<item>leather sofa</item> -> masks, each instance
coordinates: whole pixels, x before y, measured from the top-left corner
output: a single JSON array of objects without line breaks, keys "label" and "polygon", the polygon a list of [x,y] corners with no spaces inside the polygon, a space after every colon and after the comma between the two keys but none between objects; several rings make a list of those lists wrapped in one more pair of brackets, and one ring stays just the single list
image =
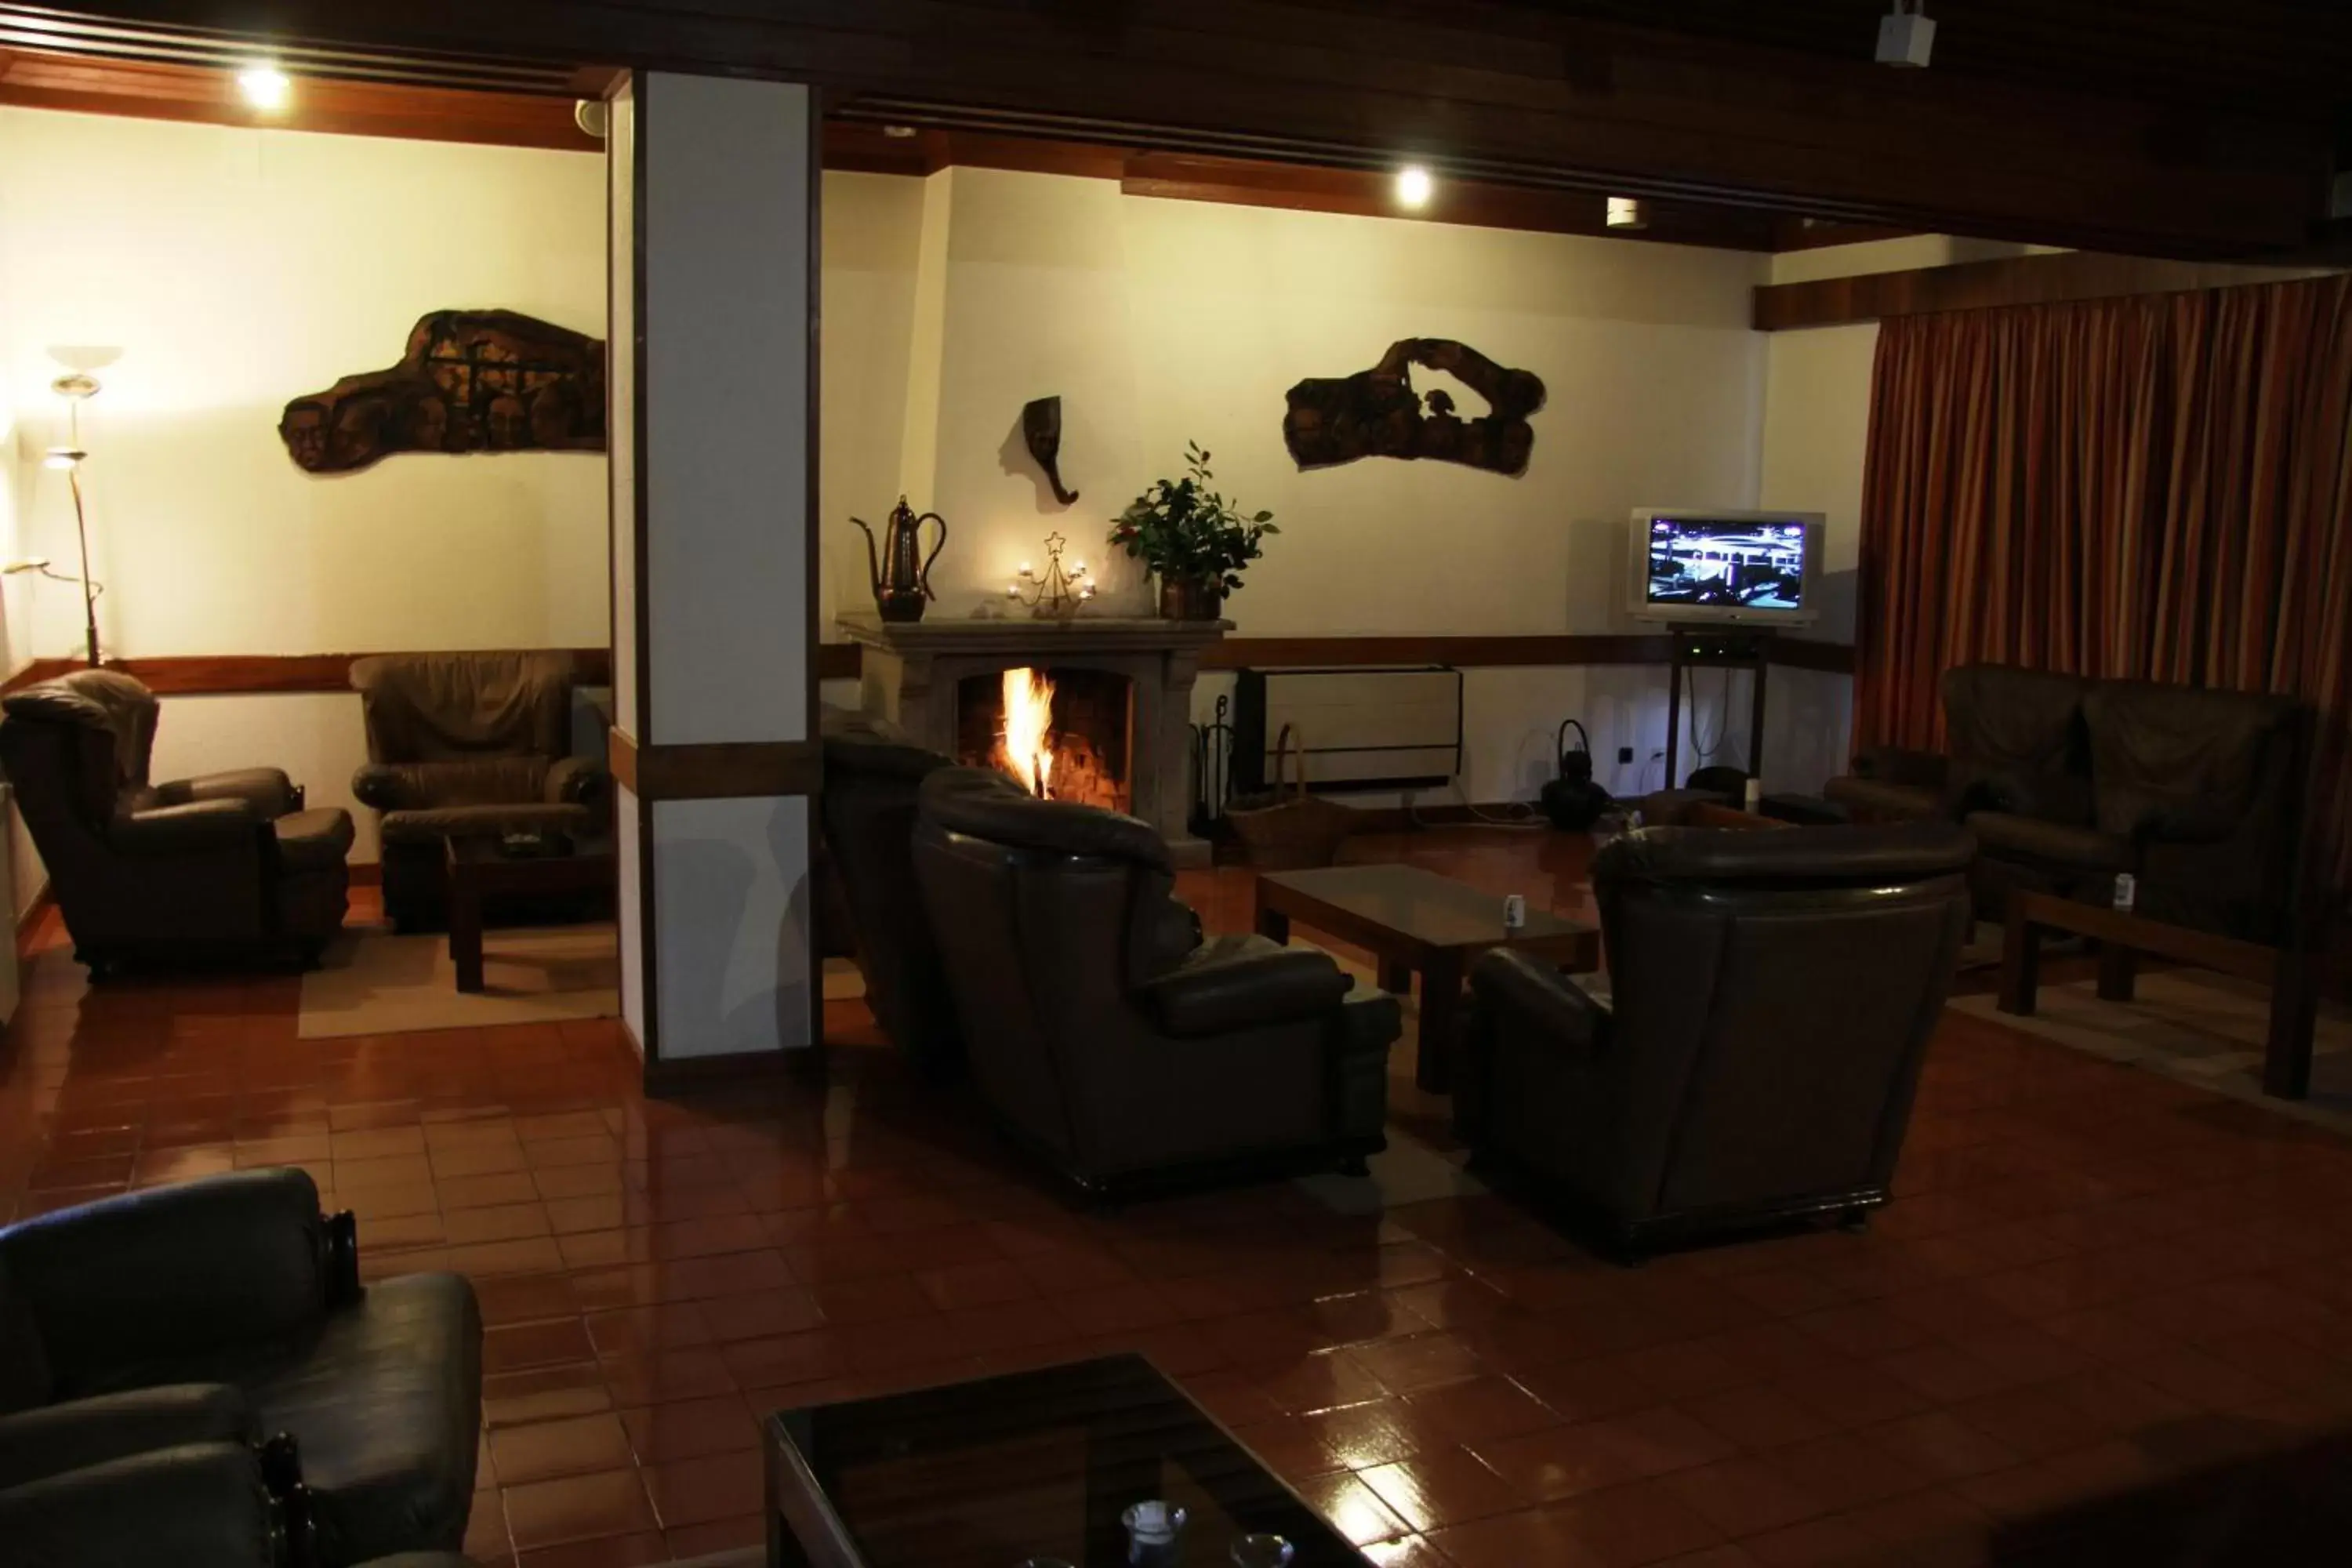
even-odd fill
[{"label": "leather sofa", "polygon": [[354,796],[382,813],[383,899],[387,914],[401,931],[433,929],[446,921],[446,841],[453,837],[541,832],[579,837],[601,828],[609,809],[609,781],[599,760],[571,754],[573,662],[566,654],[537,653],[440,653],[372,657],[353,661],[349,679],[362,699],[369,759],[352,780]]},{"label": "leather sofa", "polygon": [[1332,1166],[1351,1170],[1384,1144],[1387,1053],[1402,1024],[1397,1000],[1376,991],[1358,992],[1328,955],[1244,935],[1202,940],[1197,916],[1173,896],[1174,873],[1165,840],[1140,820],[1076,804],[1038,801],[1001,773],[948,767],[930,773],[919,788],[914,864],[961,1026],[972,1083],[1011,1134],[1087,1192],[1115,1194],[1226,1176]]},{"label": "leather sofa", "polygon": [[847,910],[869,1005],[882,1030],[919,1068],[938,1076],[960,1071],[964,1058],[962,1037],[916,874],[912,847],[919,789],[924,778],[950,764],[948,758],[914,744],[885,720],[828,708],[821,721],[824,786],[818,801],[824,845]]},{"label": "leather sofa", "polygon": [[[289,1434],[299,1448],[321,1568],[336,1568],[401,1552],[460,1548],[473,1492],[480,1413],[481,1323],[471,1285],[456,1274],[414,1275],[362,1285],[351,1218],[322,1218],[314,1183],[299,1169],[254,1171],[126,1194],[0,1229],[0,1521],[25,1488],[73,1489],[59,1479],[154,1452]],[[128,1561],[181,1562],[161,1551]]]},{"label": "leather sofa", "polygon": [[1457,1131],[1476,1157],[1533,1177],[1618,1246],[1635,1251],[1693,1234],[1826,1214],[1855,1218],[1886,1200],[1924,1057],[1970,918],[1965,874],[1975,847],[1968,832],[1947,823],[1763,831],[1662,828],[1628,836],[1605,847],[1592,867],[1610,974],[1607,1003],[1551,966],[1507,948],[1484,955],[1471,970],[1473,999],[1456,1084]]},{"label": "leather sofa", "polygon": [[148,776],[160,706],[142,683],[115,670],[86,669],[26,688],[0,700],[0,763],[16,787],[22,815],[47,871],[78,958],[100,977],[130,963],[228,958],[311,963],[341,929],[346,908],[352,823],[341,809],[305,810],[302,792],[279,770],[261,768],[156,784]]},{"label": "leather sofa", "polygon": [[1857,760],[1856,774],[1831,782],[1825,793],[1868,820],[1942,818],[1965,823],[1982,850],[1971,875],[1979,919],[2001,920],[2011,890],[2028,889],[2105,903],[2122,872],[2137,879],[2136,911],[2153,919],[2252,941],[2275,943],[2286,934],[2310,731],[2311,710],[2287,697],[2145,682],[2100,680],[1982,664],[1948,670],[1943,685],[1950,753],[1941,756],[1885,749]]},{"label": "leather sofa", "polygon": [[[257,1450],[241,1441],[195,1442],[136,1453],[58,1473],[0,1491],[0,1540],[9,1553],[2,1561],[57,1568],[124,1568],[132,1564],[193,1568],[316,1568],[316,1538],[302,1529],[308,1510],[278,1495]],[[468,1559],[456,1552],[418,1552],[373,1559],[363,1568],[468,1568]]]}]

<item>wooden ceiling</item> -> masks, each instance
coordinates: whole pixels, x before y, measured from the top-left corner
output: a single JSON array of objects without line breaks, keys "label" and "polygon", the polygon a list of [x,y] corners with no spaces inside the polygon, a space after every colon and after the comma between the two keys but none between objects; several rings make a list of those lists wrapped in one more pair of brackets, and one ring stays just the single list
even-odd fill
[{"label": "wooden ceiling", "polygon": [[1902,72],[1869,63],[1883,0],[80,0],[108,28],[0,0],[0,41],[220,60],[241,49],[312,50],[291,68],[448,82],[539,70],[541,91],[598,62],[768,74],[814,81],[840,111],[946,132],[1018,134],[1155,153],[1377,171],[1416,157],[1450,180],[1593,194],[1613,192],[1861,223],[2165,255],[2255,258],[2298,254],[2321,232],[2352,106],[2352,7],[2340,0],[1928,0],[1939,25],[1934,68]]},{"label": "wooden ceiling", "polygon": [[[1635,232],[1608,226],[1605,197],[1588,193],[1454,182],[1442,184],[1427,210],[1409,213],[1397,205],[1388,174],[1247,160],[1205,157],[1056,140],[885,126],[870,121],[833,120],[825,125],[824,164],[830,169],[917,176],[956,166],[1023,170],[1116,180],[1134,195],[1764,251],[1801,248],[1884,236],[1887,231],[1804,222],[1759,210],[1689,202],[1653,201],[1644,205],[1645,226]],[[602,143],[578,127],[572,97],[422,86],[409,81],[303,77],[287,110],[266,113],[247,104],[225,68],[0,49],[0,104],[249,127],[596,152]]]}]

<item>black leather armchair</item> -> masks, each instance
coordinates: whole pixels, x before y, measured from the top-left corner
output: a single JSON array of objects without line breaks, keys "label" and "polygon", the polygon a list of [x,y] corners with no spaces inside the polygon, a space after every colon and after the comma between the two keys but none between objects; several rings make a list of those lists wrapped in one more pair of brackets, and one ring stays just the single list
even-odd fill
[{"label": "black leather armchair", "polygon": [[[0,1547],[5,1561],[55,1568],[306,1568],[314,1548],[268,1482],[263,1464],[250,1447],[232,1442],[209,1442],[155,1449],[68,1470],[0,1491]],[[466,1568],[466,1559],[454,1553],[415,1552],[374,1559],[365,1568]]]},{"label": "black leather armchair", "polygon": [[580,836],[599,831],[610,818],[609,776],[600,760],[570,753],[574,665],[569,655],[551,653],[437,653],[364,658],[353,662],[349,678],[361,697],[370,759],[352,777],[355,798],[382,813],[383,899],[387,914],[402,931],[431,929],[446,920],[446,843],[451,837],[531,832]]},{"label": "black leather armchair", "polygon": [[216,958],[312,962],[341,927],[346,906],[352,821],[340,809],[304,810],[302,792],[277,769],[253,769],[157,784],[148,778],[159,706],[143,684],[115,670],[88,669],[26,688],[0,702],[0,763],[16,786],[27,828],[47,868],[78,958],[100,976],[128,963]]},{"label": "black leather armchair", "polygon": [[405,1550],[458,1548],[471,1501],[480,1407],[480,1319],[470,1285],[458,1275],[415,1275],[361,1286],[351,1220],[322,1218],[313,1182],[302,1171],[269,1169],[141,1192],[23,1222],[0,1232],[0,1485],[43,1485],[68,1466],[112,1462],[154,1444],[245,1440],[282,1432],[295,1438],[314,1503],[320,1564],[333,1568]]},{"label": "black leather armchair", "polygon": [[912,743],[892,726],[866,715],[828,709],[822,719],[824,785],[818,801],[824,846],[848,910],[869,1005],[886,1036],[919,1068],[937,1076],[961,1071],[964,1058],[963,1042],[937,945],[917,881],[912,851],[919,786],[931,773],[950,765],[948,758]]},{"label": "black leather armchair", "polygon": [[1635,1249],[1693,1232],[1828,1213],[1857,1215],[1886,1200],[1923,1058],[1970,917],[1964,875],[1975,850],[1967,832],[1947,823],[1763,832],[1663,828],[1612,842],[1593,865],[1612,994],[1605,1004],[1567,976],[1511,949],[1485,955],[1472,969],[1473,1006],[1456,1094],[1457,1130],[1476,1154],[1538,1177],[1618,1243]]},{"label": "black leather armchair", "polygon": [[1194,1181],[1212,1174],[1336,1165],[1349,1169],[1384,1144],[1387,1053],[1401,1026],[1397,1000],[1375,990],[1358,993],[1328,955],[1241,935],[1203,942],[1194,912],[1172,897],[1175,878],[1165,841],[1142,821],[1080,805],[1037,801],[1003,773],[953,767],[932,773],[920,786],[914,863],[963,1033],[972,1081],[1006,1128],[1082,1187],[1097,1192]]}]

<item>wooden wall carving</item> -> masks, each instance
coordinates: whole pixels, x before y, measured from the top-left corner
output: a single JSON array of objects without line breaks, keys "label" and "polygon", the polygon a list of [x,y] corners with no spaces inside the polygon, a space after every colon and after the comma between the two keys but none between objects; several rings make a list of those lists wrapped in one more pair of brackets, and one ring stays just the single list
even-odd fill
[{"label": "wooden wall carving", "polygon": [[604,451],[605,447],[604,343],[600,340],[511,311],[445,310],[425,315],[413,329],[402,361],[391,369],[346,376],[327,391],[297,398],[287,405],[278,431],[297,466],[315,474],[361,470],[397,452]]},{"label": "wooden wall carving", "polygon": [[[1372,456],[1450,461],[1508,475],[1524,473],[1534,444],[1528,416],[1543,406],[1548,392],[1533,372],[1507,368],[1457,342],[1436,339],[1406,339],[1394,343],[1373,369],[1340,378],[1309,378],[1290,388],[1283,430],[1289,451],[1301,468],[1333,466]],[[1460,417],[1449,395],[1438,389],[1423,395],[1412,385],[1410,367],[1416,364],[1450,374],[1487,400],[1489,412],[1472,420]]]}]

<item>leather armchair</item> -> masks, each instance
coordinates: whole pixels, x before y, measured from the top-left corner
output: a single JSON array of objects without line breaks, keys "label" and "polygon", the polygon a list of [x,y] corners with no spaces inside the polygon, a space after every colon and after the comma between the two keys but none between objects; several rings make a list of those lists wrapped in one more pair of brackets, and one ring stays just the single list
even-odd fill
[{"label": "leather armchair", "polygon": [[[480,1411],[480,1319],[470,1285],[458,1275],[416,1275],[360,1286],[352,1222],[322,1218],[313,1182],[303,1171],[268,1169],[126,1194],[0,1229],[0,1463],[17,1456],[0,1484],[41,1487],[80,1462],[112,1463],[147,1446],[290,1434],[301,1452],[322,1568],[411,1550],[455,1550],[461,1544],[472,1494]],[[60,1445],[42,1460],[40,1443]]]},{"label": "leather armchair", "polygon": [[848,910],[869,1005],[882,1030],[919,1068],[939,1076],[961,1071],[965,1050],[942,964],[918,884],[912,849],[919,786],[932,773],[950,765],[948,758],[909,742],[895,726],[866,715],[829,708],[823,716],[824,787],[818,801],[824,843]]},{"label": "leather armchair", "polygon": [[[130,1564],[169,1564],[173,1568],[310,1568],[312,1543],[298,1534],[254,1449],[237,1442],[200,1442],[162,1448],[60,1472],[39,1482],[0,1490],[0,1538],[10,1549],[9,1561],[40,1564],[42,1568],[121,1568]],[[375,1559],[365,1568],[467,1568],[467,1560],[456,1553],[413,1552]]]},{"label": "leather armchair", "polygon": [[2137,879],[2137,911],[2149,918],[2273,945],[2287,940],[2313,711],[2291,698],[2135,682],[2101,682],[2085,700],[2095,783],[2095,829]]},{"label": "leather armchair", "polygon": [[16,787],[25,821],[48,870],[79,959],[101,976],[131,963],[231,957],[311,963],[341,927],[347,899],[352,819],[341,810],[304,810],[302,792],[277,769],[256,769],[155,784],[148,776],[159,706],[143,684],[117,671],[90,668],[26,688],[0,701],[0,763]]},{"label": "leather armchair", "polygon": [[920,785],[913,859],[979,1092],[1011,1135],[1088,1192],[1122,1192],[1234,1173],[1359,1165],[1363,1156],[1384,1146],[1387,1053],[1401,1026],[1397,1001],[1375,990],[1359,993],[1328,956],[1242,935],[1202,942],[1193,911],[1172,897],[1174,875],[1166,843],[1142,821],[1076,804],[1038,802],[1002,773],[950,767],[931,773]]},{"label": "leather armchair", "polygon": [[1456,1092],[1457,1130],[1477,1157],[1526,1172],[1626,1248],[1643,1248],[1684,1235],[1822,1214],[1857,1215],[1886,1200],[1925,1053],[1970,917],[1964,874],[1975,850],[1969,834],[1947,823],[1760,832],[1666,828],[1627,837],[1608,846],[1593,863],[1612,988],[1606,1003],[1549,966],[1507,948],[1483,956],[1472,969],[1473,1002]]},{"label": "leather armchair", "polygon": [[353,661],[350,680],[362,698],[370,761],[353,774],[354,796],[382,814],[383,896],[387,913],[401,931],[432,929],[446,921],[446,841],[452,837],[554,831],[576,837],[598,831],[609,815],[609,779],[600,761],[571,754],[572,660],[553,653],[448,653],[373,657]]}]

